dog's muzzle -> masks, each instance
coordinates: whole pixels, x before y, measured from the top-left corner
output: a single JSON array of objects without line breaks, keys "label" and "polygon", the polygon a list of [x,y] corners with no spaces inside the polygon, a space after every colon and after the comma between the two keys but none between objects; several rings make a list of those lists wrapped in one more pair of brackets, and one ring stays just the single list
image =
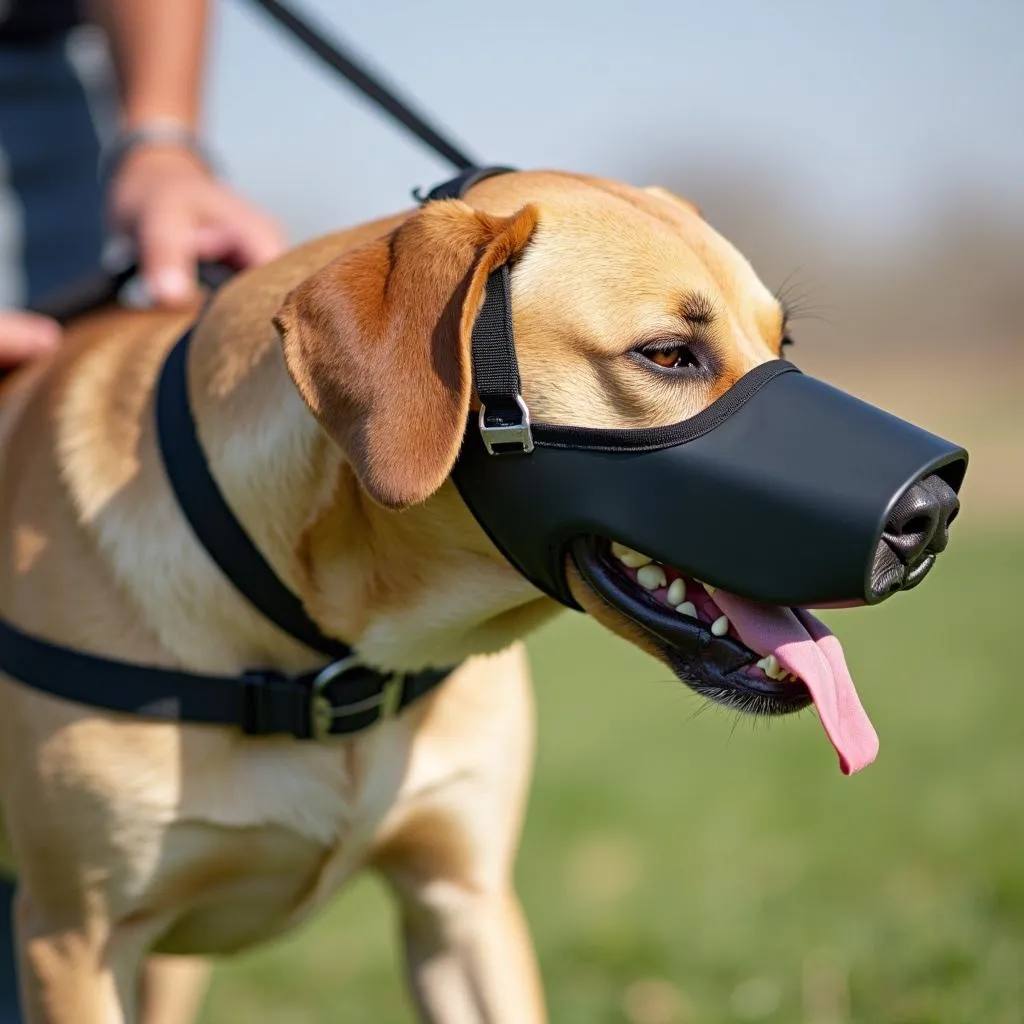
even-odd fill
[{"label": "dog's muzzle", "polygon": [[566,556],[576,538],[594,536],[619,542],[706,583],[766,604],[807,607],[878,602],[896,592],[918,585],[946,545],[968,459],[965,450],[807,375],[785,360],[772,360],[751,370],[708,408],[686,421],[658,428],[617,430],[532,423],[520,392],[509,308],[507,269],[494,272],[473,335],[474,374],[482,408],[468,427],[453,478],[468,507],[507,559],[540,589],[566,605],[576,607],[565,577]]}]

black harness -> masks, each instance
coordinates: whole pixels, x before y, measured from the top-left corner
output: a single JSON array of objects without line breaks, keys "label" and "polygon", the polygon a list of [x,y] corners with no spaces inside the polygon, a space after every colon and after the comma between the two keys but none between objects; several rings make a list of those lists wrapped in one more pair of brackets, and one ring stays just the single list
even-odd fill
[{"label": "black harness", "polygon": [[[62,698],[116,712],[187,722],[234,726],[249,736],[289,735],[298,739],[320,739],[358,732],[398,712],[435,688],[453,672],[452,666],[413,673],[391,673],[364,664],[346,643],[325,635],[305,611],[299,598],[280,580],[233,513],[210,470],[190,408],[187,373],[191,328],[174,346],[163,364],[156,392],[157,441],[166,473],[180,508],[198,541],[237,591],[280,630],[332,660],[320,670],[295,676],[270,668],[254,668],[233,676],[209,675],[121,661],[68,648],[27,633],[0,619],[0,672],[24,684]],[[474,357],[503,338],[510,320],[507,269],[491,274],[486,300],[474,328]],[[474,183],[510,168],[470,168],[421,197],[421,201],[462,197]],[[106,293],[97,281],[55,300],[49,311],[64,320],[92,306]],[[205,278],[214,287],[225,279],[215,268],[205,267]],[[116,283],[123,286],[128,276],[121,272]],[[489,371],[479,366],[483,379],[490,379]]]},{"label": "black harness", "polygon": [[300,642],[332,659],[319,671],[293,676],[267,668],[252,669],[235,676],[215,676],[125,662],[70,649],[30,635],[0,620],[0,670],[15,680],[59,697],[114,711],[172,720],[236,726],[249,736],[285,734],[304,740],[357,732],[398,711],[433,689],[450,674],[450,667],[408,674],[389,673],[364,665],[347,644],[325,635],[307,614],[298,598],[276,575],[230,509],[212,475],[196,431],[187,391],[187,360],[191,330],[176,343],[162,369],[156,400],[158,441],[167,475],[179,504],[197,539],[236,589],[273,624]]},{"label": "black harness", "polygon": [[[0,619],[0,671],[12,679],[54,696],[103,709],[151,718],[236,727],[249,736],[289,735],[298,739],[319,739],[358,732],[401,710],[434,689],[451,674],[453,667],[398,674],[365,665],[346,643],[325,635],[306,613],[299,599],[277,576],[234,515],[212,475],[197,434],[189,402],[186,369],[191,330],[178,341],[165,362],[158,385],[156,414],[160,452],[174,494],[197,539],[233,586],[267,619],[296,640],[332,659],[320,670],[293,676],[272,668],[256,668],[229,677],[127,662],[68,648],[31,635]],[[278,0],[256,0],[260,6],[316,56],[462,172],[418,199],[457,198],[483,177],[506,168],[482,169],[347,52]],[[62,322],[117,299],[121,289],[138,271],[133,262],[78,282],[52,296],[37,309]],[[200,279],[215,289],[231,274],[223,266],[200,263]]]}]

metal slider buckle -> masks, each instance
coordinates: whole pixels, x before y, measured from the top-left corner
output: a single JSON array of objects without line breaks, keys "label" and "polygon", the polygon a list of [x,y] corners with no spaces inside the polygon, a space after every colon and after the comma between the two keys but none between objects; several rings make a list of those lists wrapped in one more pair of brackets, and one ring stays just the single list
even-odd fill
[{"label": "metal slider buckle", "polygon": [[489,455],[518,454],[527,454],[533,451],[534,447],[530,423],[529,411],[521,395],[515,395],[515,401],[522,414],[521,421],[517,424],[500,424],[490,425],[486,422],[487,412],[486,408],[482,403],[479,412],[479,430],[485,447]]},{"label": "metal slider buckle", "polygon": [[310,703],[310,734],[316,741],[329,737],[335,719],[349,717],[379,708],[378,721],[391,717],[397,712],[401,698],[403,678],[402,674],[393,674],[384,683],[380,692],[364,699],[338,706],[333,705],[325,693],[327,686],[353,668],[364,667],[357,655],[351,655],[327,666],[315,676],[311,684]]}]

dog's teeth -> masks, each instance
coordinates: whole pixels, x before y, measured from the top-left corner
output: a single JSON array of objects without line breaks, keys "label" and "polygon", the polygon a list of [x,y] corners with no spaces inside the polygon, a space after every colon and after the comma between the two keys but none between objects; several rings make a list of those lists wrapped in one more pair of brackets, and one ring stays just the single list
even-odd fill
[{"label": "dog's teeth", "polygon": [[708,595],[713,597],[716,592],[718,588],[715,587],[706,583],[701,583],[703,587],[708,594]]},{"label": "dog's teeth", "polygon": [[653,562],[652,558],[621,544],[612,541],[611,549],[614,556],[621,562],[628,567],[638,569]]},{"label": "dog's teeth", "polygon": [[757,661],[756,666],[763,670],[767,675],[767,670],[770,664],[769,659],[766,657]]},{"label": "dog's teeth", "polygon": [[718,637],[724,636],[728,633],[729,627],[729,621],[726,615],[722,615],[712,623],[711,628],[712,634]]},{"label": "dog's teeth", "polygon": [[651,564],[653,560],[649,557],[638,552],[632,552],[621,559],[622,563],[628,567],[636,569]]},{"label": "dog's teeth", "polygon": [[685,600],[686,592],[686,584],[680,577],[673,581],[668,590],[666,597],[667,602],[674,607]]},{"label": "dog's teeth", "polygon": [[637,579],[641,586],[652,591],[664,586],[667,581],[665,573],[662,567],[656,564],[648,564],[639,568],[637,574]]},{"label": "dog's teeth", "polygon": [[693,618],[698,618],[697,610],[693,602],[687,601],[677,605],[674,610],[681,615],[687,616]]},{"label": "dog's teeth", "polygon": [[775,655],[771,654],[765,660],[766,663],[764,667],[765,674],[770,678],[774,680],[780,680],[784,674]]}]

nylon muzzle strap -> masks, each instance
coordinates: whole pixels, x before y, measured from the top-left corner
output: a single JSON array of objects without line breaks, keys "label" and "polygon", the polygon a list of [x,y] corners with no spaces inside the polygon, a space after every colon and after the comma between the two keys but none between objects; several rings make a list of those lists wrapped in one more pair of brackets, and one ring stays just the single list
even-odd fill
[{"label": "nylon muzzle strap", "polygon": [[472,333],[472,364],[477,393],[480,399],[479,427],[489,454],[527,453],[533,450],[529,413],[521,394],[521,383],[515,349],[510,300],[510,277],[507,265],[503,265],[490,275],[486,287],[485,298]]},{"label": "nylon muzzle strap", "polygon": [[[512,316],[510,274],[508,266],[504,264],[491,273],[486,284],[484,300],[472,330],[471,355],[475,390],[480,400],[479,427],[489,454],[527,453],[533,450],[529,412],[521,394],[521,382],[515,346]],[[414,194],[423,203],[439,200],[463,198],[470,188],[488,178],[515,171],[511,166],[472,167],[436,186],[424,195]]]}]

